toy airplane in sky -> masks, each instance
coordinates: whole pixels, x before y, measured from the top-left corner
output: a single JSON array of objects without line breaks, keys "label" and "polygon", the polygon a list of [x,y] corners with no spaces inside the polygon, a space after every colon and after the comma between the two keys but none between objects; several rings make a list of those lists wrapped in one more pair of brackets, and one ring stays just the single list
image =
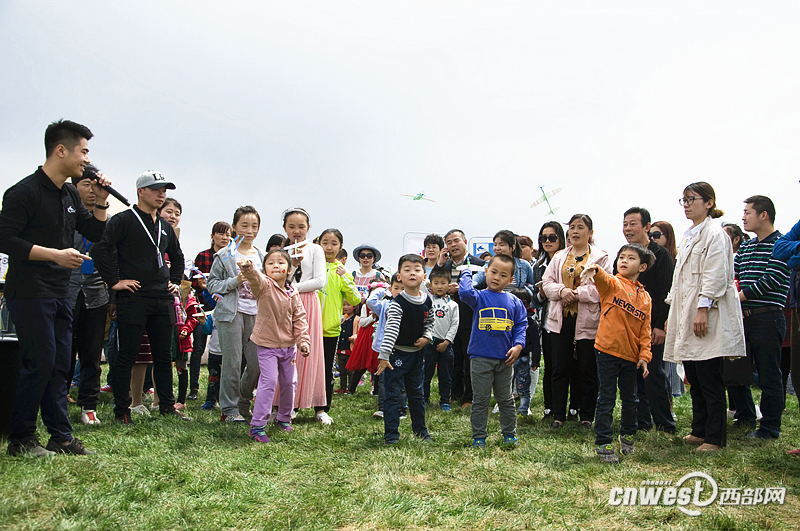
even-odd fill
[{"label": "toy airplane in sky", "polygon": [[436,202],[435,200],[427,198],[424,193],[420,192],[421,193],[413,194],[400,194],[400,195],[411,198],[414,201],[424,200],[432,202]]},{"label": "toy airplane in sky", "polygon": [[531,204],[531,209],[543,203],[545,203],[549,209],[547,214],[554,215],[556,210],[559,208],[555,208],[550,204],[550,199],[561,191],[561,188],[556,188],[549,191],[545,192],[544,188],[540,186],[539,189],[542,194],[540,198],[535,201]]}]

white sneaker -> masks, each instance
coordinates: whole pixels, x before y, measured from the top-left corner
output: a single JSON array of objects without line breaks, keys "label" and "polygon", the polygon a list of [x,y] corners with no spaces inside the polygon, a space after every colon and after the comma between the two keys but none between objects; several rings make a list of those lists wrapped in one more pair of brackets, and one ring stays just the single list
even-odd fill
[{"label": "white sneaker", "polygon": [[298,413],[298,410],[293,409],[290,415],[291,420],[293,420],[297,417]]},{"label": "white sneaker", "polygon": [[499,404],[495,404],[494,408],[492,409],[492,413],[495,414],[499,414]]},{"label": "white sneaker", "polygon": [[130,412],[135,413],[144,416],[149,416],[150,414],[150,410],[144,404],[140,404],[136,406],[129,409],[132,411]]},{"label": "white sneaker", "polygon": [[316,413],[316,418],[321,424],[326,425],[330,425],[333,423],[333,419],[324,411],[321,411]]},{"label": "white sneaker", "polygon": [[158,404],[151,404],[150,408],[149,406],[150,411],[160,411],[160,408]]},{"label": "white sneaker", "polygon": [[755,404],[756,416],[756,420],[759,421],[762,419],[762,414],[760,408],[758,404]]},{"label": "white sneaker", "polygon": [[85,425],[100,425],[101,423],[99,419],[96,415],[96,410],[88,410],[82,409],[81,414],[81,422]]},{"label": "white sneaker", "polygon": [[371,415],[375,418],[380,418],[380,419],[384,418],[384,414],[383,411],[379,410],[377,410]]}]

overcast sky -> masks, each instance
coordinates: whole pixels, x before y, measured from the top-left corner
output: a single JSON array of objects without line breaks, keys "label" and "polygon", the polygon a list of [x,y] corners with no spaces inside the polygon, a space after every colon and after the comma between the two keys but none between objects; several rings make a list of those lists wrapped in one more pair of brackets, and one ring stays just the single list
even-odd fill
[{"label": "overcast sky", "polygon": [[[655,219],[671,220],[680,234],[687,224],[676,201],[686,184],[701,179],[713,183],[726,219],[740,221],[743,198],[759,192],[776,200],[779,228],[787,230],[800,215],[795,206],[800,188],[800,60],[799,5],[795,2],[632,2],[307,2],[103,1],[51,2],[0,0],[0,154],[3,190],[43,162],[42,136],[47,123],[63,116],[92,128],[91,156],[123,193],[135,199],[134,180],[141,171],[158,168],[177,183],[176,197],[184,204],[181,242],[188,257],[207,247],[212,222],[229,220],[237,205],[252,204],[262,213],[261,247],[280,226],[280,212],[292,205],[310,210],[313,235],[330,226],[343,230],[346,249],[363,242],[376,243],[393,269],[407,232],[442,232],[458,226],[470,236],[490,236],[500,228],[533,235],[549,217],[544,207],[530,208],[541,186],[563,188],[553,199],[559,222],[580,211],[594,217],[596,240],[611,252],[621,244],[621,212],[632,205],[648,206]],[[412,201],[400,195],[420,192],[438,202]]]}]

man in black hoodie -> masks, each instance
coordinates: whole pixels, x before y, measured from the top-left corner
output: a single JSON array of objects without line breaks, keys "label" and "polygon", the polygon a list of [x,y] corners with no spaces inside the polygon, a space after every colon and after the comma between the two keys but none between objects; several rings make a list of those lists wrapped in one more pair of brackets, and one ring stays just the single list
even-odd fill
[{"label": "man in black hoodie", "polygon": [[648,365],[649,376],[646,380],[638,372],[637,383],[638,405],[637,412],[639,430],[650,430],[654,425],[657,430],[674,434],[676,428],[670,405],[670,391],[666,378],[666,373],[663,360],[664,342],[666,334],[664,328],[670,307],[664,302],[671,287],[674,265],[674,261],[667,250],[654,242],[650,241],[649,232],[651,221],[650,213],[645,208],[633,207],[624,212],[623,233],[629,244],[638,243],[655,253],[656,260],[653,266],[639,276],[639,280],[651,297],[652,301],[651,323],[652,327],[652,358]]},{"label": "man in black hoodie", "polygon": [[449,291],[450,297],[459,305],[459,327],[453,344],[454,358],[452,390],[452,400],[460,401],[463,408],[472,404],[472,390],[470,374],[470,359],[467,349],[470,340],[473,312],[469,306],[461,301],[458,295],[458,280],[461,272],[457,270],[457,266],[468,265],[485,266],[485,262],[473,255],[467,253],[467,240],[463,232],[459,229],[452,229],[445,234],[445,248],[440,255],[438,267],[444,268],[450,272],[451,280]]}]

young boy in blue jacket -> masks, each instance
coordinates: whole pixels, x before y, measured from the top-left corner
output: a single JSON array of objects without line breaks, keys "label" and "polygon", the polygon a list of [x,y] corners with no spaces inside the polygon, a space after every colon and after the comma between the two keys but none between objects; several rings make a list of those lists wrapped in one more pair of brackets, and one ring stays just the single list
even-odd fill
[{"label": "young boy in blue jacket", "polygon": [[472,331],[467,351],[470,356],[473,393],[473,402],[471,416],[473,447],[482,448],[486,446],[487,428],[490,396],[493,390],[500,412],[500,421],[504,444],[517,445],[515,404],[512,394],[513,367],[526,342],[527,312],[520,299],[504,290],[513,280],[516,265],[512,256],[498,255],[492,258],[487,267],[485,275],[487,289],[477,290],[473,287],[472,274],[468,268],[462,271],[459,281],[459,298],[473,309]]}]

